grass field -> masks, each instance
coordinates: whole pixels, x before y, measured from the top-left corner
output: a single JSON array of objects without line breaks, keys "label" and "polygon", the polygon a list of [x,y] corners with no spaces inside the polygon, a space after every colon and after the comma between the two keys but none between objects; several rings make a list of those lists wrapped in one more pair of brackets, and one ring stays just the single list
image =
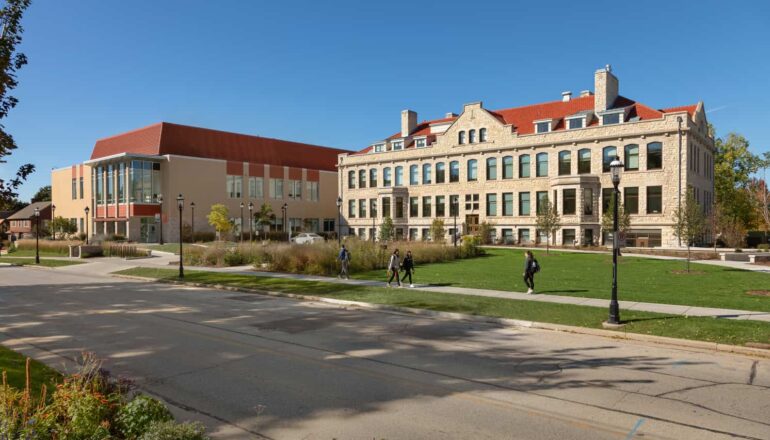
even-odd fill
[{"label": "grass field", "polygon": [[[388,289],[379,287],[359,286],[319,282],[196,271],[187,271],[185,281],[198,283],[227,285],[258,290],[300,294],[405,307],[544,322],[601,329],[601,322],[607,319],[607,310],[602,308],[451,294],[428,292],[406,289]],[[770,343],[770,323],[728,320],[709,318],[690,318],[646,312],[622,311],[622,318],[627,324],[624,331],[653,335],[734,344],[744,344],[748,342]],[[164,280],[177,280],[177,271],[173,269],[133,268],[115,273]]]},{"label": "grass field", "polygon": [[[41,258],[39,266],[50,267],[60,267],[81,264],[85,263],[83,261],[58,259]],[[19,265],[35,265],[34,257],[10,257],[4,256],[0,258],[0,263],[3,263]]]},{"label": "grass field", "polygon": [[[684,262],[625,256],[619,258],[618,273],[618,296],[622,300],[759,311],[770,311],[770,296],[752,296],[745,293],[750,290],[770,290],[770,275],[724,267],[692,263],[690,274],[674,273],[685,269]],[[487,249],[487,255],[477,258],[420,266],[419,255],[415,255],[416,270],[414,279],[416,283],[523,292],[527,290],[522,279],[524,260],[524,250]],[[609,299],[612,273],[611,254],[588,254],[551,251],[549,255],[537,250],[535,255],[543,269],[535,278],[536,293]],[[352,278],[384,280],[384,270],[365,273],[352,274]]]},{"label": "grass field", "polygon": [[[23,390],[25,386],[25,368],[26,358],[20,354],[13,351],[3,346],[0,346],[0,371],[6,372],[9,385],[19,390]],[[57,380],[61,377],[58,372],[36,361],[31,361],[31,388],[34,396],[39,396],[41,385],[46,383],[49,395],[55,390],[54,385]]]}]

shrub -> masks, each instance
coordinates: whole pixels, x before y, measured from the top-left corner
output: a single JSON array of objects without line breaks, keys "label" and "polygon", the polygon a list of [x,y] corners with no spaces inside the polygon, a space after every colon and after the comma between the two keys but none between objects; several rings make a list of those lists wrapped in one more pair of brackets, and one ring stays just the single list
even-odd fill
[{"label": "shrub", "polygon": [[[76,241],[40,240],[39,243],[39,251],[48,253],[66,256],[69,255],[69,245],[78,245],[82,243]],[[15,245],[18,250],[25,250],[34,251],[36,244],[34,239],[22,239],[16,241]]]},{"label": "shrub", "polygon": [[770,249],[770,245],[766,243],[762,244],[757,245],[757,249],[764,252],[769,250]]},{"label": "shrub", "polygon": [[177,424],[167,421],[152,424],[147,431],[138,440],[208,440],[209,438],[204,433],[204,429],[202,425],[198,423],[185,423]]},{"label": "shrub", "polygon": [[128,403],[120,408],[117,414],[116,420],[118,428],[123,435],[127,438],[136,438],[147,432],[150,425],[160,422],[167,422],[173,420],[173,416],[163,403],[151,397],[144,395],[138,395]]}]

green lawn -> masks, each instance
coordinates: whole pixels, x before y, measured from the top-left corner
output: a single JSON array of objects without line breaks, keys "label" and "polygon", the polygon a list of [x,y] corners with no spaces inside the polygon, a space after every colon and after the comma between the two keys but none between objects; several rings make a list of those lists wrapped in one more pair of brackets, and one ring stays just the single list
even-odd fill
[{"label": "green lawn", "polygon": [[[770,290],[770,275],[722,267],[700,264],[691,264],[692,274],[679,274],[672,272],[686,268],[684,262],[625,256],[619,258],[618,275],[618,298],[622,300],[759,311],[770,311],[770,296],[751,296],[745,293],[749,290]],[[523,292],[526,288],[522,279],[524,256],[524,250],[486,249],[487,255],[477,258],[420,266],[419,255],[414,255],[417,265],[414,281],[418,283]],[[537,249],[535,255],[543,269],[535,276],[536,290],[539,294],[548,294],[609,299],[612,273],[612,256],[608,254],[588,254],[551,251],[549,255]],[[366,273],[352,274],[354,278],[384,280],[384,271],[376,270]]]},{"label": "green lawn", "polygon": [[[7,255],[14,257],[24,257],[35,256],[35,249],[26,249],[20,250],[18,249]],[[68,257],[68,253],[57,252],[48,250],[40,249],[40,256],[66,257]]]},{"label": "green lawn", "polygon": [[[23,390],[25,386],[25,366],[26,358],[20,354],[13,351],[3,346],[0,346],[0,371],[6,372],[9,385],[19,390]],[[31,374],[31,385],[33,396],[39,396],[41,385],[46,384],[49,397],[55,390],[55,383],[60,379],[61,375],[56,371],[36,361],[32,361],[30,366]]]},{"label": "green lawn", "polygon": [[[175,243],[164,243],[163,245],[157,244],[138,244],[137,246],[138,248],[149,249],[157,251],[168,252],[173,253],[179,255],[179,242]],[[184,244],[185,248],[191,244],[185,243]]]},{"label": "green lawn", "polygon": [[[230,285],[258,290],[300,294],[397,306],[544,322],[601,329],[601,322],[607,319],[607,310],[602,308],[451,294],[428,292],[406,289],[388,289],[379,287],[355,286],[331,283],[197,271],[187,271],[184,281],[200,283]],[[744,344],[748,342],[770,342],[770,323],[728,320],[711,318],[690,318],[645,312],[622,311],[622,319],[628,323],[624,330],[629,332],[688,339],[735,344]],[[134,268],[116,272],[116,274],[139,276],[162,280],[178,280],[176,269]]]},{"label": "green lawn", "polygon": [[[75,260],[54,259],[42,258],[40,260],[40,266],[51,267],[60,267],[81,264],[86,262]],[[35,265],[34,258],[32,257],[10,257],[4,256],[0,258],[0,263],[4,263],[20,265]]]}]

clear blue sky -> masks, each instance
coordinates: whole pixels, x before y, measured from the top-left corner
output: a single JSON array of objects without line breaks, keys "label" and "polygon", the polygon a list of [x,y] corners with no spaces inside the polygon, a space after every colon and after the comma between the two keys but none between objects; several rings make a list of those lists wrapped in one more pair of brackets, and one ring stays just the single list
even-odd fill
[{"label": "clear blue sky", "polygon": [[39,169],[20,193],[24,200],[50,181],[50,170],[87,159],[96,139],[161,121],[168,121],[357,150],[398,130],[402,108],[417,110],[420,120],[441,117],[448,111],[459,112],[463,103],[482,100],[487,108],[496,109],[559,99],[561,91],[593,89],[593,71],[609,62],[620,81],[621,94],[656,108],[688,104],[703,100],[719,135],[736,130],[749,138],[754,152],[770,150],[770,2],[665,1],[657,2],[592,1],[513,2],[463,1],[346,1],[202,1],[34,0],[26,16],[23,48],[30,62],[20,73],[19,105],[4,122],[20,146],[6,165],[0,165],[0,174],[6,179],[19,163],[34,162]]}]

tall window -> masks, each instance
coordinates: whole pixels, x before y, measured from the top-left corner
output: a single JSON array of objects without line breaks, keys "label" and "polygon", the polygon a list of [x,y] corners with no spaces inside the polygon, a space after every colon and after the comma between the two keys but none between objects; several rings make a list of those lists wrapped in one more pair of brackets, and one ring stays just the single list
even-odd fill
[{"label": "tall window", "polygon": [[477,179],[477,160],[475,159],[471,159],[467,161],[467,180],[470,181],[476,181]]},{"label": "tall window", "polygon": [[417,185],[419,184],[418,177],[418,166],[416,165],[411,165],[410,168],[410,185]]},{"label": "tall window", "polygon": [[576,214],[576,189],[563,189],[562,206],[562,211],[564,215],[572,215]]},{"label": "tall window", "polygon": [[391,167],[387,167],[383,169],[383,187],[391,187],[392,182],[391,181]]},{"label": "tall window", "polygon": [[519,216],[530,216],[530,192],[519,192]]},{"label": "tall window", "polygon": [[445,196],[441,195],[443,196],[436,196],[436,217],[443,217],[446,215],[445,208]]},{"label": "tall window", "polygon": [[465,131],[460,131],[458,134],[458,143],[461,144],[465,144]]},{"label": "tall window", "polygon": [[386,217],[391,217],[391,198],[389,197],[383,197],[382,200],[382,214],[383,218]]},{"label": "tall window", "polygon": [[536,157],[537,164],[536,165],[536,177],[544,177],[548,175],[548,153],[539,153]]},{"label": "tall window", "polygon": [[366,188],[367,174],[366,170],[359,170],[359,188]]},{"label": "tall window", "polygon": [[377,173],[377,169],[373,168],[369,170],[369,187],[372,188],[376,188],[377,186],[377,177],[378,179]]},{"label": "tall window", "polygon": [[608,212],[610,208],[611,201],[613,197],[614,189],[612,188],[602,188],[602,213],[604,214]]},{"label": "tall window", "polygon": [[357,217],[356,216],[356,211],[355,200],[349,200],[348,203],[348,217],[353,218]]},{"label": "tall window", "polygon": [[242,176],[227,175],[226,179],[227,183],[227,188],[228,198],[234,199],[241,198],[242,194]]},{"label": "tall window", "polygon": [[355,186],[356,180],[355,171],[349,171],[348,174],[348,188],[351,189],[355,189],[356,185]]},{"label": "tall window", "polygon": [[431,203],[432,197],[430,196],[423,196],[422,201],[422,217],[431,217]]},{"label": "tall window", "polygon": [[486,216],[497,216],[497,194],[486,194]]},{"label": "tall window", "polygon": [[435,181],[437,184],[441,183],[445,183],[445,163],[441,162],[437,163],[436,162],[435,169],[436,174]]},{"label": "tall window", "polygon": [[366,216],[366,199],[359,199],[358,202],[359,208],[358,213],[359,211],[359,218],[365,218]]},{"label": "tall window", "polygon": [[283,179],[275,179],[271,178],[270,180],[269,189],[270,193],[270,197],[274,199],[283,199]]},{"label": "tall window", "polygon": [[488,158],[486,161],[486,180],[497,180],[497,158]]},{"label": "tall window", "polygon": [[418,197],[410,197],[409,200],[409,216],[412,217],[418,217],[419,215],[419,202]]},{"label": "tall window", "polygon": [[302,180],[289,180],[289,193],[288,195],[290,199],[297,200],[301,200],[302,196]]},{"label": "tall window", "polygon": [[84,198],[84,178],[82,175],[79,179],[79,198],[82,199]]},{"label": "tall window", "polygon": [[662,186],[648,186],[647,189],[647,214],[662,213]]},{"label": "tall window", "polygon": [[560,151],[558,157],[559,162],[558,165],[558,173],[561,177],[561,175],[571,175],[571,153],[568,151]]},{"label": "tall window", "polygon": [[468,133],[469,143],[475,143],[476,141],[476,131],[475,129],[471,129]]},{"label": "tall window", "polygon": [[404,216],[404,201],[403,197],[396,197],[395,202],[395,218],[403,218]]},{"label": "tall window", "polygon": [[422,180],[423,184],[431,184],[432,182],[431,164],[423,164],[422,169]]},{"label": "tall window", "polygon": [[372,219],[377,217],[377,199],[370,199],[369,202],[369,215]]},{"label": "tall window", "polygon": [[449,181],[452,182],[459,182],[460,174],[459,162],[457,161],[451,161],[449,167],[450,167],[449,174]]},{"label": "tall window", "polygon": [[104,173],[104,169],[101,165],[96,168],[96,200],[98,204],[104,204],[104,187],[103,183]]},{"label": "tall window", "polygon": [[487,140],[487,129],[485,128],[481,128],[479,131],[479,142],[486,142]]},{"label": "tall window", "polygon": [[583,204],[583,215],[593,215],[593,188],[585,188],[582,190]]},{"label": "tall window", "polygon": [[536,191],[536,213],[539,214],[543,212],[546,208],[548,200],[548,191]]},{"label": "tall window", "polygon": [[503,206],[502,215],[505,216],[513,216],[513,193],[502,193]]},{"label": "tall window", "polygon": [[625,211],[630,214],[638,214],[638,197],[639,199],[638,187],[624,187],[623,202],[623,207]]},{"label": "tall window", "polygon": [[108,164],[107,168],[106,181],[106,185],[107,203],[114,203],[114,167],[112,164]]},{"label": "tall window", "polygon": [[647,169],[649,170],[662,168],[662,143],[658,142],[652,142],[647,145]]},{"label": "tall window", "polygon": [[72,200],[77,199],[77,180],[76,178],[72,178],[71,181],[71,190]]},{"label": "tall window", "polygon": [[395,169],[395,186],[403,186],[403,166],[396,166]]},{"label": "tall window", "polygon": [[450,195],[449,201],[450,207],[450,216],[458,216],[459,214],[459,196],[457,195]]},{"label": "tall window", "polygon": [[629,144],[624,147],[624,168],[626,171],[637,170],[639,169],[639,146],[635,144]]},{"label": "tall window", "polygon": [[249,198],[263,198],[263,177],[249,177]]},{"label": "tall window", "polygon": [[120,162],[118,170],[118,180],[117,184],[118,192],[118,201],[122,203],[126,201],[125,185],[126,171],[126,163]]},{"label": "tall window", "polygon": [[590,149],[582,149],[578,151],[578,174],[591,174],[591,153]]},{"label": "tall window", "polygon": [[530,178],[530,167],[531,169],[530,160],[530,155],[520,155],[519,158],[519,178]]},{"label": "tall window", "polygon": [[502,179],[513,179],[513,156],[505,156],[502,160]]},{"label": "tall window", "polygon": [[608,146],[603,149],[602,160],[602,172],[610,172],[610,164],[614,159],[617,155],[617,151],[616,147],[612,146]]},{"label": "tall window", "polygon": [[[319,182],[311,181],[306,182],[307,188],[307,199],[310,201],[315,201],[315,202],[319,201],[320,196],[319,187]],[[261,194],[261,177],[260,182],[258,186],[260,194]]]}]

